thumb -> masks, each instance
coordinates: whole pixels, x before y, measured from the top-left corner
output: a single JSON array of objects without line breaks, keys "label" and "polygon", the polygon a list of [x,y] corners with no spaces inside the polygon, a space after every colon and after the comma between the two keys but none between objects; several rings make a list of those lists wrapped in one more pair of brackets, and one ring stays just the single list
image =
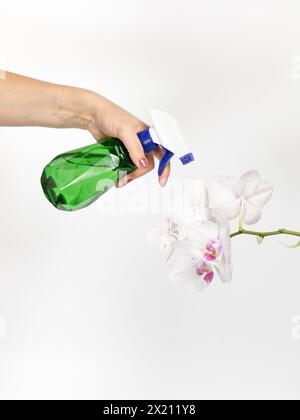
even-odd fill
[{"label": "thumb", "polygon": [[127,149],[133,162],[136,166],[138,168],[143,170],[147,170],[149,167],[149,162],[146,156],[145,155],[143,148],[139,139],[136,133],[133,129],[128,129],[124,131],[120,137],[120,139],[123,143]]}]

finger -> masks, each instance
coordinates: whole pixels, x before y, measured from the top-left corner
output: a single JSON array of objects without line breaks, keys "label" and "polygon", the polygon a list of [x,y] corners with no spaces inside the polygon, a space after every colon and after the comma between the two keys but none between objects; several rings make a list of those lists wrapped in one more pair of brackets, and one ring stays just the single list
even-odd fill
[{"label": "finger", "polygon": [[132,160],[136,166],[138,168],[142,170],[147,170],[149,167],[149,163],[148,159],[145,155],[143,148],[139,139],[136,133],[133,129],[129,128],[121,133],[120,139],[123,143],[127,149],[129,153]]},{"label": "finger", "polygon": [[134,180],[139,178],[145,175],[153,170],[155,165],[154,162],[154,158],[152,154],[149,154],[148,156],[148,160],[149,164],[148,168],[144,170],[140,169],[137,169],[123,178],[123,179],[118,182],[117,187],[118,188],[122,188],[126,186],[126,185]]},{"label": "finger", "polygon": [[[165,187],[167,183],[170,176],[171,170],[171,163],[169,163],[165,168],[163,173],[159,178],[159,182],[161,186],[161,187]],[[161,148],[157,148],[153,153],[156,158],[157,158],[160,162],[164,155],[164,150]]]},{"label": "finger", "polygon": [[166,167],[163,173],[159,178],[159,182],[161,186],[162,187],[164,188],[167,184],[170,176],[171,170],[171,164],[169,163]]}]

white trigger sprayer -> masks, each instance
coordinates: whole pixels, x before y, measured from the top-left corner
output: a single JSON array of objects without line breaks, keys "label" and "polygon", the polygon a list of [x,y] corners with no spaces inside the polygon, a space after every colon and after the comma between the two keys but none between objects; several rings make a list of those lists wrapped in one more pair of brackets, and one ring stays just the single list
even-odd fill
[{"label": "white trigger sprayer", "polygon": [[152,118],[153,126],[138,134],[141,143],[146,154],[161,146],[165,152],[160,164],[158,172],[159,176],[161,176],[165,168],[173,157],[173,156],[177,156],[184,166],[194,161],[193,153],[190,152],[185,142],[175,119],[165,112],[156,110],[150,112]]}]

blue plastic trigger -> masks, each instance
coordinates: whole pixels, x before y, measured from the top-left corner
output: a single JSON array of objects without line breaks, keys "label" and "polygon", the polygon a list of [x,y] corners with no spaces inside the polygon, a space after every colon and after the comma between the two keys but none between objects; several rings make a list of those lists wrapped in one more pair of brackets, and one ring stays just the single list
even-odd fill
[{"label": "blue plastic trigger", "polygon": [[159,178],[163,173],[166,167],[169,163],[172,158],[173,158],[174,154],[175,153],[173,153],[167,149],[163,147],[165,153],[160,163],[158,173]]},{"label": "blue plastic trigger", "polygon": [[143,147],[145,153],[147,154],[156,149],[160,147],[165,151],[164,155],[161,161],[159,167],[158,174],[160,177],[163,173],[166,167],[175,154],[173,153],[164,147],[154,142],[151,136],[150,128],[148,128],[143,131],[137,134]]},{"label": "blue plastic trigger", "polygon": [[151,136],[150,129],[151,128],[148,128],[143,131],[137,134],[137,135],[146,154],[149,153],[159,147],[153,140]]}]

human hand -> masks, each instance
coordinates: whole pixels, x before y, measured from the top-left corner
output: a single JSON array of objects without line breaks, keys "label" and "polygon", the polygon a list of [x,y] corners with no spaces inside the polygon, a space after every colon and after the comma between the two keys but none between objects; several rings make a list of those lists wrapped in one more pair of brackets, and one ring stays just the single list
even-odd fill
[{"label": "human hand", "polygon": [[[164,154],[163,148],[160,148],[150,153],[146,156],[137,134],[147,128],[146,124],[122,108],[103,97],[93,92],[85,92],[87,102],[88,100],[90,111],[90,118],[86,120],[84,128],[88,130],[93,136],[99,142],[108,136],[117,138],[121,140],[127,149],[133,162],[137,168],[134,172],[121,180],[117,186],[120,188],[126,185],[130,182],[138,178],[147,174],[155,168],[155,159],[161,160]],[[159,178],[160,185],[164,188],[170,175],[170,163],[165,169],[163,173]]]}]

